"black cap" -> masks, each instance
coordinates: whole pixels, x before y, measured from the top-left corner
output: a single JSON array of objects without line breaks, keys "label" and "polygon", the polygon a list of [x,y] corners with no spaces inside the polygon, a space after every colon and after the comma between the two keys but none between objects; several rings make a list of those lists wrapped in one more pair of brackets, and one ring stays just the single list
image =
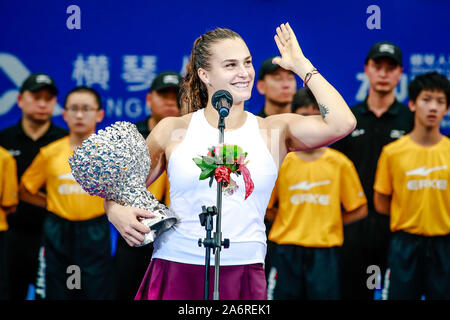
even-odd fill
[{"label": "black cap", "polygon": [[402,66],[402,54],[401,50],[398,46],[391,42],[385,41],[381,41],[383,42],[378,42],[373,45],[370,50],[366,58],[365,64],[366,62],[366,65],[369,59],[374,59],[383,57],[387,57],[393,59],[398,65]]},{"label": "black cap", "polygon": [[167,72],[162,72],[157,75],[154,79],[151,86],[149,91],[160,90],[167,88],[173,87],[174,88],[179,89],[181,85],[183,79],[179,73],[171,71],[165,71]]},{"label": "black cap", "polygon": [[282,68],[277,64],[273,64],[272,61],[275,56],[272,57],[267,59],[263,61],[258,73],[258,80],[262,80],[264,77],[266,75],[273,72],[279,68]]},{"label": "black cap", "polygon": [[27,90],[30,91],[34,92],[44,88],[48,89],[52,94],[56,96],[58,94],[58,90],[54,81],[49,75],[42,73],[34,73],[27,77],[27,78],[23,83],[21,88],[20,91],[22,93]]}]

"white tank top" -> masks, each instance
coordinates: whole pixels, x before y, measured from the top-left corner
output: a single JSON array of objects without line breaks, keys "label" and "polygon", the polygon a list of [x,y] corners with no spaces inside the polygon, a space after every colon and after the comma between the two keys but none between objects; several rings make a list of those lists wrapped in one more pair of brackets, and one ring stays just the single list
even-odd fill
[{"label": "white tank top", "polygon": [[[216,180],[209,188],[209,179],[199,181],[200,169],[192,159],[207,154],[209,147],[217,145],[219,137],[219,130],[211,126],[207,121],[204,114],[204,109],[200,109],[193,114],[184,139],[174,150],[170,157],[167,170],[170,184],[170,206],[180,218],[180,222],[175,226],[162,234],[155,240],[153,257],[177,262],[200,265],[205,264],[205,247],[198,247],[198,239],[206,238],[206,229],[200,224],[199,215],[202,210],[202,205],[207,207],[216,205],[217,189]],[[225,131],[224,140],[226,144],[235,144],[242,147],[243,151],[248,153],[246,160],[250,160],[247,165],[254,183],[254,189],[251,195],[245,200],[245,186],[242,175],[230,174],[238,186],[238,190],[231,196],[223,194],[222,201],[222,238],[230,238],[230,247],[226,249],[222,248],[220,256],[221,265],[239,265],[257,263],[264,263],[266,251],[266,239],[264,217],[277,176],[278,170],[273,158],[261,136],[257,119],[253,114],[246,112],[247,118],[243,126],[235,130]],[[211,265],[214,266],[214,254],[211,250]],[[214,233],[216,226],[216,219],[214,218]]]}]

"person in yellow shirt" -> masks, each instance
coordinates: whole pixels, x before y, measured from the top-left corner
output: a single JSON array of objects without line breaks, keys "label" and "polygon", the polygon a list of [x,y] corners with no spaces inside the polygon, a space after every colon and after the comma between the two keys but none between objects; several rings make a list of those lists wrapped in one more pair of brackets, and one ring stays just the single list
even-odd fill
[{"label": "person in yellow shirt", "polygon": [[388,255],[388,263],[382,297],[389,300],[400,299],[420,299],[424,295],[426,299],[450,299],[450,190],[449,186],[450,174],[450,139],[440,134],[440,122],[448,110],[450,99],[450,83],[445,76],[435,72],[417,76],[409,85],[409,108],[414,113],[415,121],[414,128],[411,133],[385,146],[379,158],[374,186],[374,203],[377,211],[390,216],[390,228],[393,234]]},{"label": "person in yellow shirt", "polygon": [[[19,191],[20,199],[46,208],[48,213],[44,223],[43,250],[40,254],[40,267],[36,289],[37,298],[56,299],[113,299],[112,280],[112,265],[109,223],[105,214],[102,198],[88,195],[74,179],[68,161],[73,152],[90,135],[95,132],[97,124],[103,120],[104,116],[100,97],[96,91],[87,87],[76,87],[69,92],[64,103],[63,117],[69,128],[69,136],[57,140],[42,148],[39,153],[22,176]],[[44,186],[46,190],[46,196],[38,191]]]},{"label": "person in yellow shirt", "polygon": [[[290,152],[282,163],[277,181],[269,204],[267,217],[274,220],[268,239],[277,244],[268,281],[268,298],[277,300],[298,299],[341,299],[341,289],[340,247],[343,243],[343,225],[362,219],[367,215],[367,201],[353,163],[343,154],[331,148],[323,147],[307,151]],[[296,113],[307,116],[320,115],[319,107],[309,88],[302,88],[296,92],[293,101],[293,109]],[[273,209],[276,202],[278,202],[278,209]]]},{"label": "person in yellow shirt", "polygon": [[17,169],[15,159],[11,156],[7,150],[0,146],[0,300],[5,300],[9,299],[8,289],[7,262],[7,248],[5,231],[8,229],[8,224],[6,219],[6,215],[15,211],[18,201]]}]

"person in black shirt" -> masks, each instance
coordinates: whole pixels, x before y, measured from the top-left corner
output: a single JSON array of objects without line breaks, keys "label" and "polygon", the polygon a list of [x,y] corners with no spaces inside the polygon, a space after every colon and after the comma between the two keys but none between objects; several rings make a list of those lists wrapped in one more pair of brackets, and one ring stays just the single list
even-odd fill
[{"label": "person in black shirt", "polygon": [[265,97],[265,102],[264,106],[257,115],[263,118],[271,115],[292,112],[292,108],[291,106],[293,95],[296,93],[297,85],[295,74],[291,71],[284,69],[278,65],[272,63],[273,57],[264,60],[258,72],[258,80],[256,86],[259,93]]},{"label": "person in black shirt", "polygon": [[[23,83],[17,101],[18,105],[22,112],[22,117],[17,124],[0,131],[0,145],[9,151],[14,157],[17,163],[17,174],[19,179],[42,147],[66,135],[66,131],[56,126],[50,121],[57,98],[58,91],[53,79],[45,73],[31,74]],[[41,244],[42,227],[44,218],[46,210],[20,201],[16,212],[7,216],[9,228],[6,233],[8,253],[7,257],[8,263],[9,299],[20,300],[25,299],[29,285],[35,283],[39,248]]]},{"label": "person in black shirt", "polygon": [[[372,274],[367,272],[368,266],[375,265],[380,268],[382,277],[386,268],[387,251],[390,239],[389,219],[375,211],[373,200],[373,187],[378,159],[383,146],[401,137],[413,129],[413,115],[407,106],[400,103],[396,100],[394,92],[403,71],[401,50],[398,46],[390,42],[377,42],[371,48],[366,58],[364,69],[370,83],[368,96],[364,101],[350,108],[357,119],[357,126],[351,134],[331,145],[331,147],[343,152],[355,165],[368,201],[369,213],[366,218],[344,228],[343,261],[344,278],[343,283],[343,298],[371,300],[374,296],[374,291],[367,288],[367,279]],[[384,282],[380,280],[379,285]]]},{"label": "person in black shirt", "polygon": [[[153,243],[140,247],[130,247],[119,234],[117,242],[117,246],[114,260],[115,266],[115,272],[116,298],[122,300],[130,300],[134,299],[151,258],[153,250]],[[146,138],[159,121],[167,116],[180,116],[180,110],[178,96],[182,80],[181,74],[175,72],[167,71],[158,74],[153,81],[149,91],[146,97],[146,102],[151,110],[151,116],[137,123],[136,124],[138,131]]]},{"label": "person in black shirt", "polygon": [[153,81],[149,91],[146,96],[146,104],[151,110],[151,115],[145,119],[136,123],[139,132],[146,138],[151,131],[161,119],[170,116],[180,116],[180,108],[178,100],[178,95],[182,79],[181,75],[178,72],[166,71],[158,74]]}]

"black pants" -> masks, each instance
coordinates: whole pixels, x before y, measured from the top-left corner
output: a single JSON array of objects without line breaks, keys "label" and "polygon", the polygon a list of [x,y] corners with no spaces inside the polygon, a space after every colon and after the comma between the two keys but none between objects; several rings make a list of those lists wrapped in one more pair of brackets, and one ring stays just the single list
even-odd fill
[{"label": "black pants", "polygon": [[279,300],[306,299],[311,300],[335,300],[341,298],[341,272],[340,247],[320,248],[316,248],[291,245],[277,245],[272,264],[277,273],[271,272],[271,279],[269,279],[268,298],[272,295],[270,291],[273,287],[273,300]]},{"label": "black pants", "polygon": [[450,235],[430,237],[416,235],[398,231],[393,234],[389,251],[386,285],[383,291],[384,298],[392,300],[396,300],[400,299],[405,300],[419,300],[423,294],[426,299],[450,300]]},{"label": "black pants", "polygon": [[9,295],[9,299],[14,300],[25,300],[30,285],[35,283],[38,260],[38,255],[39,249],[42,244],[42,227],[37,225],[35,229],[18,227],[11,228],[5,232],[7,247],[7,259],[8,279],[9,283],[8,287]]},{"label": "black pants", "polygon": [[0,231],[0,300],[7,300],[9,295],[8,292],[8,283],[7,266],[8,268],[7,261],[7,257],[6,232],[4,231]]},{"label": "black pants", "polygon": [[277,244],[276,243],[269,240],[268,241],[268,236],[270,231],[273,224],[273,223],[265,219],[264,222],[266,229],[266,234],[267,242],[266,240],[267,248],[264,266],[266,279],[269,279],[269,275],[272,265],[273,257],[275,253]]},{"label": "black pants", "polygon": [[381,272],[381,276],[385,274],[387,263],[387,256],[391,234],[389,224],[389,216],[379,214],[373,211],[369,211],[369,215],[365,218],[344,227],[344,242],[342,248],[343,279],[342,286],[342,298],[350,300],[373,300],[374,296],[374,289],[368,288],[367,281],[372,273],[368,272],[368,267],[373,265],[378,267]]},{"label": "black pants", "polygon": [[114,261],[114,280],[117,299],[126,300],[133,300],[137,293],[142,280],[150,262],[153,251],[153,243],[140,247],[130,247],[119,233],[118,237],[117,246]]},{"label": "black pants", "polygon": [[[105,215],[87,221],[70,221],[53,214],[49,213],[44,223],[44,255],[45,263],[41,264],[45,269],[45,299],[54,300],[73,300],[77,299],[88,300],[114,299],[110,234],[109,224]],[[41,287],[38,281],[37,288]],[[39,270],[38,274],[43,272]]]}]

